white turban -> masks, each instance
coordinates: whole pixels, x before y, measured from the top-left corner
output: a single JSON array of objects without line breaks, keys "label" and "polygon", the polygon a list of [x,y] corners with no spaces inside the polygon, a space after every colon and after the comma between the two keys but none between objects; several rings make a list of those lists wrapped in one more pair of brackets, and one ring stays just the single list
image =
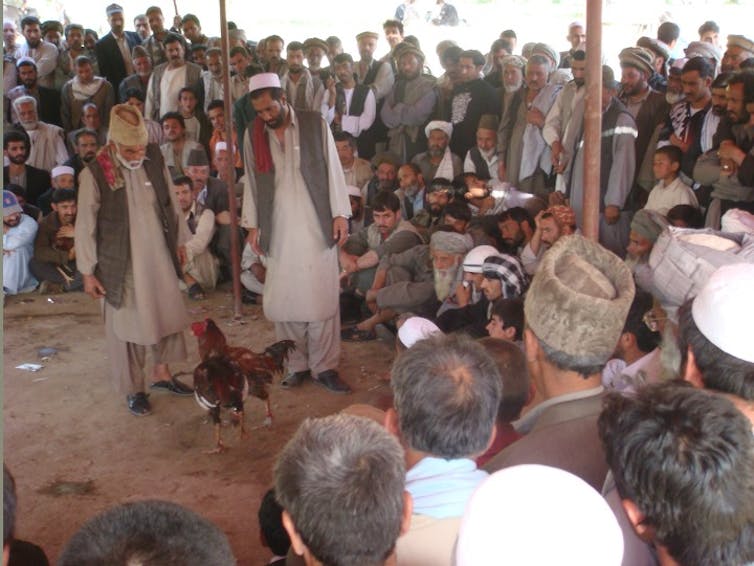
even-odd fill
[{"label": "white turban", "polygon": [[453,129],[452,123],[444,121],[439,120],[435,120],[429,122],[425,128],[425,134],[429,139],[430,132],[434,130],[442,130],[447,136],[449,140],[452,135]]},{"label": "white turban", "polygon": [[442,332],[433,322],[425,318],[419,317],[410,317],[402,324],[398,331],[398,337],[400,341],[406,348],[410,348],[418,341],[428,338],[434,334]]}]

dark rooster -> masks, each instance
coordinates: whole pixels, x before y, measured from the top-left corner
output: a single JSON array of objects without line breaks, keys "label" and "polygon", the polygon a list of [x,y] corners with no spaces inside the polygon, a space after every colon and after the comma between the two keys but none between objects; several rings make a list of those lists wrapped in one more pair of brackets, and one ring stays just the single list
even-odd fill
[{"label": "dark rooster", "polygon": [[194,369],[194,381],[195,397],[200,406],[208,410],[215,426],[215,436],[216,446],[212,453],[221,452],[224,448],[221,438],[220,423],[220,409],[230,409],[233,422],[241,426],[240,436],[245,436],[244,419],[244,401],[249,394],[263,400],[266,406],[265,426],[269,426],[273,422],[267,386],[272,383],[274,376],[283,372],[285,362],[291,350],[295,348],[294,342],[289,340],[281,341],[270,346],[261,353],[254,352],[246,348],[229,346],[225,336],[212,319],[206,319],[192,324],[192,331],[197,338],[199,352],[202,362]]}]

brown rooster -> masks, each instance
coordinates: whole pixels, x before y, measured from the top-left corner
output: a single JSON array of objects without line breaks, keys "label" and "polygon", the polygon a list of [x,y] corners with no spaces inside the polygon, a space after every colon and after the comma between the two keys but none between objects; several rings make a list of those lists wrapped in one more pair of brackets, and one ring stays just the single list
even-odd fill
[{"label": "brown rooster", "polygon": [[198,348],[202,362],[194,369],[194,381],[195,397],[200,406],[208,410],[215,426],[216,447],[212,452],[221,452],[224,448],[221,438],[220,425],[220,412],[221,408],[230,409],[233,422],[241,425],[241,436],[245,435],[244,420],[244,401],[249,394],[263,400],[266,406],[265,426],[269,426],[273,422],[267,386],[272,383],[275,374],[282,374],[285,362],[291,350],[295,348],[294,342],[289,340],[281,341],[270,346],[261,353],[254,352],[246,348],[228,346],[226,338],[213,320],[207,319],[192,324],[192,331],[198,340]]}]

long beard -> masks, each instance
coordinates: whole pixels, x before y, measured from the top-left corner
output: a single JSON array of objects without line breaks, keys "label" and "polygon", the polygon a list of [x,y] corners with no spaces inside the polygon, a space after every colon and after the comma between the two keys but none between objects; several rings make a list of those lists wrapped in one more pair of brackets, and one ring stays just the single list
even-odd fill
[{"label": "long beard", "polygon": [[434,287],[438,300],[443,301],[449,296],[453,288],[456,278],[457,272],[457,268],[453,267],[454,268],[442,269],[433,268],[434,278]]},{"label": "long beard", "polygon": [[683,93],[675,93],[667,90],[665,97],[668,104],[672,106],[684,100],[685,97]]}]

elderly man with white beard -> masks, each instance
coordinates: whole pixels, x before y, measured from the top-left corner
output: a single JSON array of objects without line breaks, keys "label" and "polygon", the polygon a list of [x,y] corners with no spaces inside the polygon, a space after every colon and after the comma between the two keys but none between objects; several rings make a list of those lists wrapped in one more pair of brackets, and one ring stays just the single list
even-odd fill
[{"label": "elderly man with white beard", "polygon": [[398,314],[409,312],[428,319],[434,319],[442,302],[449,297],[459,277],[464,256],[474,245],[469,235],[456,233],[448,228],[441,228],[431,236],[430,245],[419,245],[400,253],[383,257],[376,272],[373,285],[366,295],[367,303],[374,315],[356,325],[355,329],[345,329],[341,336],[348,341],[364,341],[376,338],[375,327],[391,320]]},{"label": "elderly man with white beard", "polygon": [[21,96],[13,101],[13,105],[21,125],[28,135],[31,142],[31,147],[26,164],[49,172],[54,167],[66,161],[69,157],[64,140],[64,132],[60,127],[40,121],[38,117],[38,108],[36,99],[31,96]]}]

